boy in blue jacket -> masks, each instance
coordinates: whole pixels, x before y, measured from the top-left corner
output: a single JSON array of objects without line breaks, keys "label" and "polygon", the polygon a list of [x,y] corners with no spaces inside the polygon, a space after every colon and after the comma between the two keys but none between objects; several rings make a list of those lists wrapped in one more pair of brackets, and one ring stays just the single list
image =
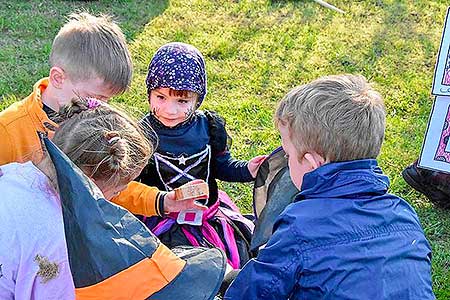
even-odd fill
[{"label": "boy in blue jacket", "polygon": [[382,98],[369,84],[363,76],[340,75],[324,77],[295,88],[286,95],[279,105],[275,115],[275,121],[281,135],[282,145],[287,155],[291,179],[300,191],[293,203],[286,208],[275,223],[272,237],[256,258],[248,262],[226,292],[225,299],[434,299],[431,284],[431,248],[424,235],[419,219],[412,207],[403,199],[388,193],[389,179],[383,174],[376,161],[383,141],[385,128],[385,110]]}]

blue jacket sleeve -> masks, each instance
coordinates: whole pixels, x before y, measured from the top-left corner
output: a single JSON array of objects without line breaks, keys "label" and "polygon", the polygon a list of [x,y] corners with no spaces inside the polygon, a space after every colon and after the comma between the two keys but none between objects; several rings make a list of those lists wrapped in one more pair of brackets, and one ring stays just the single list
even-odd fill
[{"label": "blue jacket sleeve", "polygon": [[248,162],[246,161],[237,160],[232,158],[230,152],[226,149],[223,153],[218,154],[214,157],[215,161],[213,164],[215,176],[217,179],[229,182],[249,182],[254,180],[250,173],[248,169]]},{"label": "blue jacket sleeve", "polygon": [[249,182],[254,180],[248,169],[248,162],[234,159],[231,156],[229,149],[231,145],[231,139],[227,133],[225,120],[218,114],[212,111],[205,111],[205,115],[208,121],[210,140],[210,146],[211,144],[213,158],[212,165],[215,178],[229,182]]},{"label": "blue jacket sleeve", "polygon": [[273,235],[265,247],[261,250],[256,258],[249,261],[244,267],[230,286],[225,295],[224,299],[228,300],[251,299],[270,299],[277,300],[288,299],[293,291],[297,281],[298,273],[301,267],[302,257],[297,245],[295,234],[292,223],[291,218],[280,218],[275,225],[275,230]]}]

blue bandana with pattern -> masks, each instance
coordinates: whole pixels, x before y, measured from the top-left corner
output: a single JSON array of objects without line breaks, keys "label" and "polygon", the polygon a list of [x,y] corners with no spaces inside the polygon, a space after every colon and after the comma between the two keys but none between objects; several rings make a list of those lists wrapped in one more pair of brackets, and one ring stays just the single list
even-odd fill
[{"label": "blue bandana with pattern", "polygon": [[198,108],[206,96],[207,90],[207,81],[204,58],[198,49],[191,45],[177,42],[173,42],[162,46],[157,51],[150,62],[147,75],[146,82],[148,93],[157,88],[170,88],[176,90],[185,90],[197,93],[199,96],[197,106]]}]

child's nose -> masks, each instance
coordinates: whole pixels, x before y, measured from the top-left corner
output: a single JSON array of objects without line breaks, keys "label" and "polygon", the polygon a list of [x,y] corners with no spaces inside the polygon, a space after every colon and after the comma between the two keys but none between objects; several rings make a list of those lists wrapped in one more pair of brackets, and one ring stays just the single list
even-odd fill
[{"label": "child's nose", "polygon": [[176,114],[177,112],[177,108],[175,104],[171,104],[171,103],[167,105],[166,109],[168,113],[172,114]]}]

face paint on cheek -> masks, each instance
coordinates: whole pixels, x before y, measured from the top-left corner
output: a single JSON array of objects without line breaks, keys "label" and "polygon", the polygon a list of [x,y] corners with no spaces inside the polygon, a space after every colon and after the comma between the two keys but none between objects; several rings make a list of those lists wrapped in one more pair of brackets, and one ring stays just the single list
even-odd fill
[{"label": "face paint on cheek", "polygon": [[186,111],[185,113],[185,117],[186,119],[190,118],[190,117],[194,112],[194,111],[193,107],[189,107]]},{"label": "face paint on cheek", "polygon": [[158,116],[160,108],[158,107],[153,107],[152,112],[155,116]]}]

